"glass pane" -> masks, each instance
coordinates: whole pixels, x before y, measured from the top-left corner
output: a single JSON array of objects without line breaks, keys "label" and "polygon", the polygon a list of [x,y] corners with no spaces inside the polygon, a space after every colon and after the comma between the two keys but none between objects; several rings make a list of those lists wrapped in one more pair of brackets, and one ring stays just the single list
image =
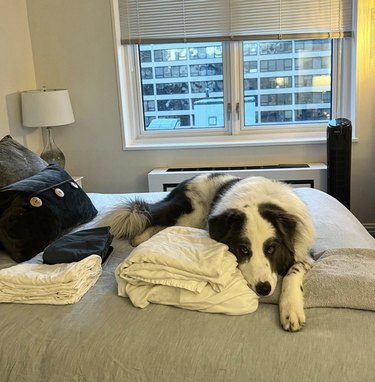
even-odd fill
[{"label": "glass pane", "polygon": [[243,41],[243,62],[244,116],[245,126],[279,124],[312,123],[320,123],[331,119],[331,62],[332,40],[299,40],[277,41]]},{"label": "glass pane", "polygon": [[[144,121],[144,130],[160,130],[206,128],[224,128],[224,99],[223,62],[222,43],[211,42],[209,43],[188,43],[139,45]],[[248,83],[251,88],[255,83]]]}]

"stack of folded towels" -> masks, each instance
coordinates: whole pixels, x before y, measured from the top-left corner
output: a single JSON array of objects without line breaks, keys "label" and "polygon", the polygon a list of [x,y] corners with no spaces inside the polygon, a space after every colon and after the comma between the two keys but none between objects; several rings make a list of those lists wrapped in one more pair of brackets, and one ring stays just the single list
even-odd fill
[{"label": "stack of folded towels", "polygon": [[127,259],[118,266],[115,272],[119,296],[128,297],[135,306],[143,308],[152,303],[171,305],[187,309],[213,313],[223,313],[231,315],[240,315],[254,312],[258,306],[258,297],[248,286],[237,266],[237,262],[235,256],[229,252],[228,247],[224,244],[216,242],[209,237],[207,231],[189,227],[174,226],[165,229],[134,249]]},{"label": "stack of folded towels", "polygon": [[72,304],[78,302],[85,293],[95,284],[102,272],[102,258],[98,255],[91,255],[80,261],[76,262],[56,264],[52,265],[32,263],[25,262],[5,269],[0,270],[0,302],[6,302],[32,304],[50,304],[59,305]]},{"label": "stack of folded towels", "polygon": [[77,303],[87,291],[96,283],[102,272],[102,263],[106,260],[113,249],[111,245],[113,237],[108,226],[82,230],[67,234],[52,242],[44,251],[28,261],[5,269],[0,270],[0,302],[7,302],[31,304],[49,304],[60,305]]}]

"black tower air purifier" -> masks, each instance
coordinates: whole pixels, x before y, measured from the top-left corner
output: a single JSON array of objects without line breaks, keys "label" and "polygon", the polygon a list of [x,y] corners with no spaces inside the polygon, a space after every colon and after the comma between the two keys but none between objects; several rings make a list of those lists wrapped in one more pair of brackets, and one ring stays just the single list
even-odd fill
[{"label": "black tower air purifier", "polygon": [[350,197],[351,175],[351,155],[352,133],[352,126],[350,120],[343,118],[338,118],[330,121],[327,127],[327,189],[328,193],[337,199],[350,210]]}]

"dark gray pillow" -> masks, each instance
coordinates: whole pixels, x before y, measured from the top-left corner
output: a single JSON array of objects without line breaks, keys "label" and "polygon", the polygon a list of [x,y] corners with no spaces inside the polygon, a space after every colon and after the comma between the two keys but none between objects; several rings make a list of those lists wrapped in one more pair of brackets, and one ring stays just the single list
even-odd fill
[{"label": "dark gray pillow", "polygon": [[35,153],[13,139],[10,135],[7,135],[0,140],[0,188],[16,182],[36,174],[46,167],[48,164]]},{"label": "dark gray pillow", "polygon": [[71,177],[66,171],[56,164],[51,164],[40,172],[30,177],[26,178],[0,189],[0,242],[11,258],[17,262],[26,261],[42,251],[49,244],[57,238],[65,234],[73,228],[91,220],[96,216],[98,212],[88,196]]}]

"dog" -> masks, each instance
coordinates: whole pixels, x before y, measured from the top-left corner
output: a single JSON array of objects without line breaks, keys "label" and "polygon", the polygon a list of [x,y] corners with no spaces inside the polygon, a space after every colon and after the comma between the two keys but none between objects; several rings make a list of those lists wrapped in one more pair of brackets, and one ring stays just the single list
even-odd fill
[{"label": "dog", "polygon": [[145,241],[164,228],[176,225],[207,229],[211,238],[228,246],[230,252],[236,256],[239,268],[251,289],[259,296],[268,296],[274,293],[279,276],[283,276],[279,303],[280,323],[285,330],[294,332],[300,330],[305,325],[305,316],[303,304],[303,280],[312,263],[309,253],[315,234],[312,222],[306,206],[289,185],[281,182],[261,177],[241,178],[227,174],[210,173],[198,175],[180,183],[162,200],[155,203],[148,203],[140,199],[135,199],[117,207],[106,216],[103,223],[110,226],[112,234],[117,238],[128,239],[132,245],[136,246]]}]

